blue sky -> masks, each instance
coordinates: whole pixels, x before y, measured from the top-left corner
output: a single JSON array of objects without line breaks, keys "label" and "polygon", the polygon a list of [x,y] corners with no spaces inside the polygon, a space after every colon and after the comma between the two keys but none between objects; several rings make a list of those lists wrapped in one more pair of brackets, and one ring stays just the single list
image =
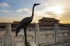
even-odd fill
[{"label": "blue sky", "polygon": [[[8,18],[12,19],[12,17],[15,21],[16,19],[20,21],[21,19],[25,17],[29,16],[29,15],[28,11],[25,10],[25,12],[24,9],[28,9],[32,8],[32,5],[38,1],[34,0],[0,0],[0,18],[3,19],[1,18],[6,19],[4,18],[8,19]],[[23,10],[23,14],[21,10],[21,12],[16,12],[20,10],[20,9],[22,9]],[[23,16],[24,17],[22,17],[22,16]]]},{"label": "blue sky", "polygon": [[[68,20],[70,20],[69,17],[70,17],[70,11],[69,10],[70,10],[70,6],[69,5],[70,5],[70,0],[0,0],[0,22],[11,22],[11,21],[20,21],[22,19],[26,17],[31,16],[32,13],[32,7],[34,3],[41,3],[41,5],[40,6],[35,7],[35,16],[34,16],[34,19],[33,22],[37,22],[38,21],[38,19],[41,19],[42,17],[51,17],[51,18],[55,18],[61,20],[61,22],[66,22],[66,23],[70,23]],[[47,11],[47,9],[52,7],[56,7],[56,6],[58,7],[58,6],[63,6],[63,9],[62,9],[63,10],[63,13],[58,15],[57,14],[55,14],[56,12],[59,12],[57,10],[55,11],[55,10],[51,11],[52,9],[51,10]],[[36,20],[35,18],[37,18]],[[54,12],[55,12],[55,13]]]}]

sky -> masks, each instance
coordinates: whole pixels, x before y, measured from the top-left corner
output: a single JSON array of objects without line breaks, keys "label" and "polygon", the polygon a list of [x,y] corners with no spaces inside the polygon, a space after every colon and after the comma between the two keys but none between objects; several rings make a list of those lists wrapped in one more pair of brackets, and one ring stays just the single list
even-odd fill
[{"label": "sky", "polygon": [[32,8],[34,3],[41,3],[41,5],[35,7],[35,10],[33,22],[39,22],[37,21],[43,17],[47,17],[54,18],[60,20],[60,23],[70,23],[70,0],[0,0],[0,22],[7,22],[20,21],[24,18],[27,17],[31,16],[32,12]]}]

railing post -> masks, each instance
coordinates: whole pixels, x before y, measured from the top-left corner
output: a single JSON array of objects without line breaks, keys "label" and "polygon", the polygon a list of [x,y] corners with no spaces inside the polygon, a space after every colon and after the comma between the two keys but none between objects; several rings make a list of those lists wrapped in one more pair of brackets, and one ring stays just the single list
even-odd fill
[{"label": "railing post", "polygon": [[12,41],[11,36],[11,23],[6,23],[6,28],[4,41],[5,46],[12,46],[12,42],[11,39]]},{"label": "railing post", "polygon": [[59,30],[60,32],[58,24],[55,24],[55,28],[54,26],[55,32],[54,30],[55,34],[55,43],[59,41],[59,35],[58,37],[59,34]]},{"label": "railing post", "polygon": [[39,45],[40,37],[39,25],[40,24],[35,24],[35,41],[37,45]]}]

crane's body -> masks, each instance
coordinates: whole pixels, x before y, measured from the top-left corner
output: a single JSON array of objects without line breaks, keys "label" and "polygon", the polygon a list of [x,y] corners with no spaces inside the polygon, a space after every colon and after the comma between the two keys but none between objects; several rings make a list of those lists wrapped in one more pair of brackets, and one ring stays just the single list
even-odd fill
[{"label": "crane's body", "polygon": [[29,17],[25,17],[27,18],[22,19],[16,28],[17,32],[16,30],[16,36],[17,36],[20,30],[20,29],[24,28],[28,28],[26,27],[31,23],[32,19]]},{"label": "crane's body", "polygon": [[23,27],[24,31],[25,41],[25,46],[28,46],[27,42],[28,44],[27,40],[27,36],[26,33],[27,35],[26,30],[28,25],[32,22],[34,14],[34,7],[38,5],[40,5],[35,3],[33,6],[32,11],[32,16],[24,18],[25,19],[22,19],[16,28],[16,37],[20,31],[20,29],[22,29]]}]

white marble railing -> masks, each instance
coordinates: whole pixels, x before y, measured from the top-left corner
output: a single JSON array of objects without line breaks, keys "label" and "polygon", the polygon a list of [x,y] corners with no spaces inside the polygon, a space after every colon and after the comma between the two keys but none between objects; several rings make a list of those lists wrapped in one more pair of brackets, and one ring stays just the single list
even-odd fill
[{"label": "white marble railing", "polygon": [[[32,41],[36,43],[38,45],[42,43],[52,44],[53,43],[65,40],[65,39],[69,38],[69,32],[68,34],[69,30],[68,32],[67,27],[57,27],[59,26],[51,27],[40,27],[40,29],[38,24],[36,24],[35,28],[28,28],[27,31],[27,38],[29,42]],[[11,30],[11,25],[9,24],[7,24],[7,29],[3,31],[5,31],[5,33],[3,33],[3,35],[2,40],[3,38],[2,43],[3,45],[2,46],[6,45],[4,46],[11,46],[9,45],[14,46],[19,46],[16,44],[21,43],[25,42],[24,41],[24,30],[22,29],[18,35],[18,37],[15,37],[15,32],[12,33]],[[3,30],[2,28],[1,32]],[[9,27],[9,28],[8,29],[8,27]],[[7,38],[7,36],[8,36],[8,37]],[[5,38],[5,39],[4,40],[4,38]],[[10,40],[11,40],[11,41],[10,42]],[[56,40],[56,41],[55,42],[55,40]],[[7,43],[6,44],[6,42],[7,42]],[[8,44],[8,42],[9,42],[9,43]]]}]

